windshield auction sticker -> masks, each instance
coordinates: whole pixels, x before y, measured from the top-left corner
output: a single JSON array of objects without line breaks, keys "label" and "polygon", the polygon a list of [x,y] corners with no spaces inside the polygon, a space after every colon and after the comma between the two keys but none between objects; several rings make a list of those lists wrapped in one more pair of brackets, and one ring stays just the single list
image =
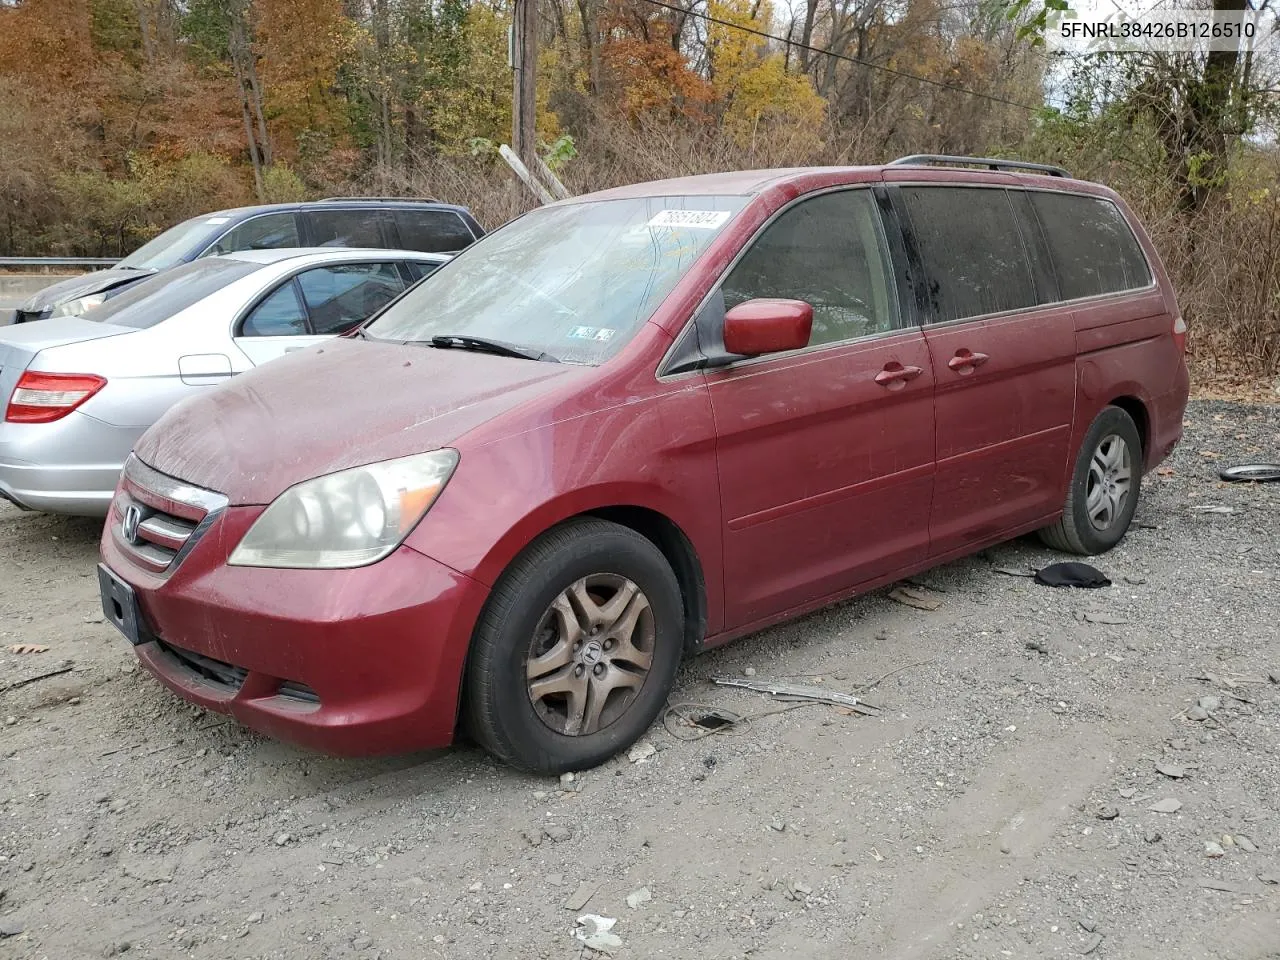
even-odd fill
[{"label": "windshield auction sticker", "polygon": [[1139,53],[1237,51],[1269,52],[1276,48],[1280,20],[1273,10],[1231,10],[1191,9],[1163,5],[1157,0],[1072,0],[1067,10],[1049,10],[1044,37],[1049,49],[1073,55],[1135,52]]},{"label": "windshield auction sticker", "polygon": [[727,211],[711,211],[669,209],[658,212],[648,223],[649,227],[680,227],[700,229],[717,229],[725,223],[732,214]]}]

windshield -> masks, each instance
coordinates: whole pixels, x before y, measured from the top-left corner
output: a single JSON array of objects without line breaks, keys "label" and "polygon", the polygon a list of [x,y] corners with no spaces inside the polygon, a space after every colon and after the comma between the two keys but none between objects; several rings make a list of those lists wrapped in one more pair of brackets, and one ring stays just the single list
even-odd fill
[{"label": "windshield", "polygon": [[180,266],[134,285],[85,315],[85,319],[140,329],[149,328],[185,309],[236,280],[262,268],[264,264],[224,258],[205,258]]},{"label": "windshield", "polygon": [[187,260],[189,255],[203,249],[207,244],[227,229],[230,218],[225,216],[204,215],[181,223],[163,232],[122,260],[117,266],[136,269],[158,271]]},{"label": "windshield", "polygon": [[388,307],[364,332],[369,337],[396,341],[429,342],[433,336],[462,336],[495,340],[573,363],[597,365],[621,350],[746,201],[746,197],[672,196],[599,201],[554,206],[537,210],[487,236]]}]

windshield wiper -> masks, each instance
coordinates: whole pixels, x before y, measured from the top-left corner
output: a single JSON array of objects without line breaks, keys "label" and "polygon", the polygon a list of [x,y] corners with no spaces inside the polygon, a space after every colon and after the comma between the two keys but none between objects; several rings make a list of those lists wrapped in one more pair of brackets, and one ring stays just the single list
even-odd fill
[{"label": "windshield wiper", "polygon": [[495,355],[539,361],[560,362],[558,358],[544,352],[520,347],[498,340],[467,335],[436,335],[428,341],[432,347],[447,349],[454,348],[494,354]]}]

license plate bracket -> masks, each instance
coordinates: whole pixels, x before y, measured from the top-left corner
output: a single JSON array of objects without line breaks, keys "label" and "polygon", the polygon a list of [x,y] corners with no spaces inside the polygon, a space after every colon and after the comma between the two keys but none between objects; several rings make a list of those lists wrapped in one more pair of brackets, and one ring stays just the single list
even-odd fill
[{"label": "license plate bracket", "polygon": [[119,629],[128,641],[135,646],[145,642],[150,639],[143,628],[135,591],[132,586],[122,580],[103,564],[98,564],[98,575],[103,612],[106,619]]}]

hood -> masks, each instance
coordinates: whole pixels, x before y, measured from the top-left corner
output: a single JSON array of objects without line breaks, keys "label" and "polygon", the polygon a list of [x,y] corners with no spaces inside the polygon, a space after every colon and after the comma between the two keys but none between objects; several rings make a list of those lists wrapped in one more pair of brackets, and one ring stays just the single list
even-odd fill
[{"label": "hood", "polygon": [[118,268],[111,268],[106,270],[92,272],[60,281],[42,289],[22,305],[21,309],[28,312],[41,312],[58,304],[133,283],[154,275],[152,271]]},{"label": "hood", "polygon": [[591,368],[451,350],[354,340],[338,340],[269,363],[175,406],[141,437],[134,451],[141,460],[165,474],[227,495],[232,504],[266,504],[297,482],[358,465],[428,451],[452,444],[457,438],[499,414],[549,391],[569,378],[591,376]]}]

